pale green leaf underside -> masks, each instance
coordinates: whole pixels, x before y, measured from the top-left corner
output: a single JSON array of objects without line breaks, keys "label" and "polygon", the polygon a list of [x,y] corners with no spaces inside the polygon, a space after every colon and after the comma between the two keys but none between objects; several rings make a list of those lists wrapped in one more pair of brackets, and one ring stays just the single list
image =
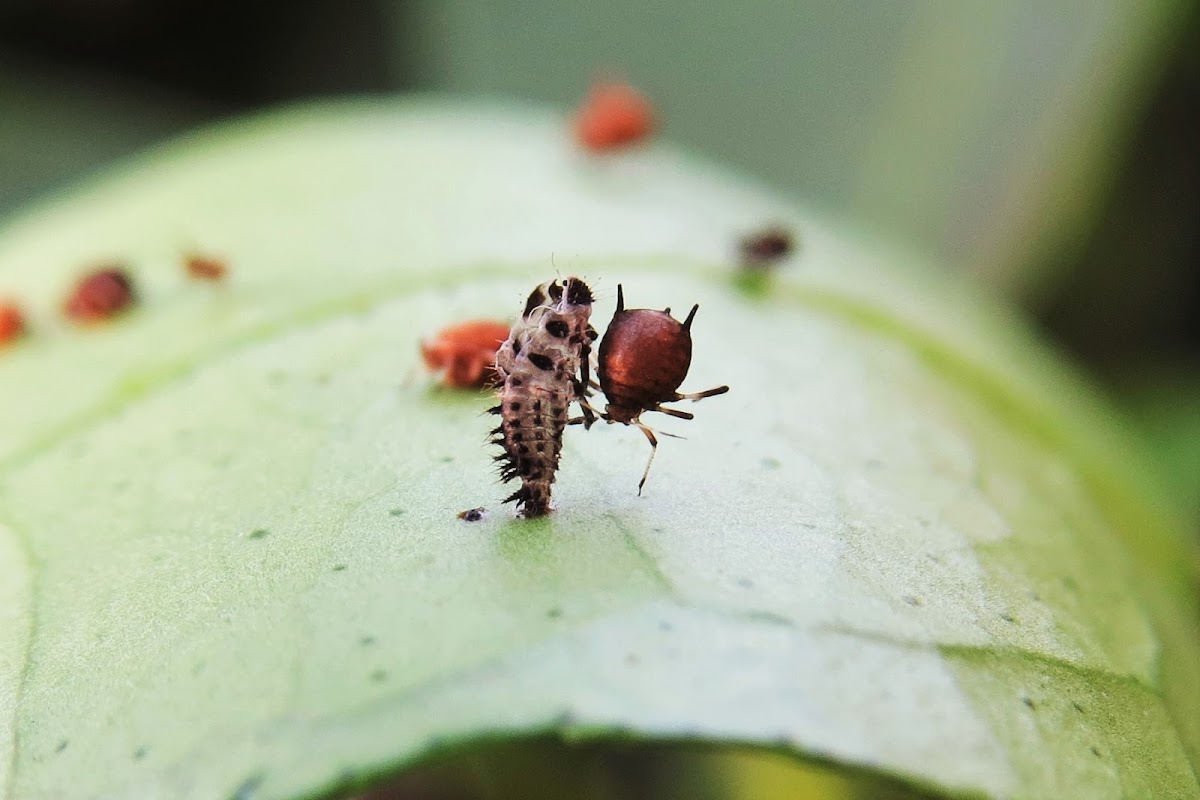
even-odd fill
[{"label": "pale green leaf underside", "polygon": [[[306,110],[203,137],[20,221],[0,239],[0,286],[35,299],[39,336],[0,359],[0,783],[11,796],[224,796],[246,786],[269,798],[308,794],[483,736],[549,731],[745,741],[896,775],[935,790],[1019,797],[1194,797],[1200,662],[1171,517],[1147,498],[1101,412],[1020,335],[876,249],[851,245],[815,217],[663,147],[599,163],[573,153],[557,121],[536,113],[432,105]],[[417,377],[416,339],[465,316],[511,317],[532,285],[552,275],[551,252],[562,274],[583,273],[600,292],[595,322],[605,325],[618,281],[634,306],[700,306],[690,390],[728,382],[732,393],[696,406],[697,421],[660,423],[688,440],[664,439],[644,498],[634,493],[647,448],[634,429],[569,430],[553,518],[515,522],[489,472],[484,397],[444,393]],[[56,300],[81,266],[110,255],[128,259],[143,286],[144,306],[110,328],[79,333],[54,321]],[[776,289],[757,299],[733,291],[729,251],[739,234],[776,219],[797,226],[804,249]],[[193,246],[231,256],[234,274],[225,288],[186,284],[178,254]],[[489,520],[467,525],[455,513],[484,504]]]}]

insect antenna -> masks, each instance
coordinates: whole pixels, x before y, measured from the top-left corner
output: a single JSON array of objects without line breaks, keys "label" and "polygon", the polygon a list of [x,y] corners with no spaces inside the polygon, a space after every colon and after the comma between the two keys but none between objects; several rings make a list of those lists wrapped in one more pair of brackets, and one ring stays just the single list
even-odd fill
[{"label": "insect antenna", "polygon": [[621,284],[618,284],[617,289],[617,303],[615,313],[621,313],[624,309],[625,305],[624,303],[623,288]]}]

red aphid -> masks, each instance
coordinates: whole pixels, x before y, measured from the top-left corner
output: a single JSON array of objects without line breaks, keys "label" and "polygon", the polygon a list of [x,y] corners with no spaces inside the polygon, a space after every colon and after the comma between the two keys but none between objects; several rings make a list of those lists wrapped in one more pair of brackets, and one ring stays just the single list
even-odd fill
[{"label": "red aphid", "polygon": [[655,117],[653,108],[649,101],[633,87],[623,83],[608,82],[594,85],[575,117],[575,133],[580,145],[591,152],[600,153],[612,151],[642,142],[652,134],[655,128]]},{"label": "red aphid", "polygon": [[662,311],[650,309],[625,309],[622,285],[618,284],[617,308],[600,344],[598,374],[600,387],[608,402],[602,418],[610,422],[637,426],[651,443],[652,451],[638,488],[639,495],[646,480],[657,446],[657,440],[652,430],[639,420],[642,413],[655,411],[683,419],[693,419],[692,413],[666,407],[661,404],[685,399],[695,401],[728,392],[730,387],[722,385],[702,392],[682,394],[677,391],[689,371],[692,355],[692,342],[690,329],[698,309],[696,304],[682,323],[672,317],[669,308]]},{"label": "red aphid", "polygon": [[89,273],[80,280],[65,304],[64,311],[69,318],[82,323],[92,323],[106,320],[124,311],[134,303],[136,298],[131,280],[123,268],[116,266],[110,266]]},{"label": "red aphid", "polygon": [[23,312],[15,303],[0,301],[0,347],[12,342],[22,335],[25,331],[25,320]]},{"label": "red aphid", "polygon": [[421,342],[420,348],[426,367],[431,371],[443,373],[443,383],[446,387],[465,389],[480,389],[492,384],[496,378],[495,365],[496,353],[502,343],[509,337],[510,327],[505,323],[486,320],[474,320],[442,330],[433,340]]},{"label": "red aphid", "polygon": [[223,280],[228,270],[228,262],[218,258],[196,254],[191,254],[185,258],[185,267],[189,276],[196,279],[216,282]]}]

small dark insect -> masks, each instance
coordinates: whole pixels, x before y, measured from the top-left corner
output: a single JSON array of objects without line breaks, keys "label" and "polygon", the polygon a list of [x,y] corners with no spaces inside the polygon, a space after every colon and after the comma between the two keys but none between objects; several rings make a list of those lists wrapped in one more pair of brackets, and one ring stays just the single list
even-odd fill
[{"label": "small dark insect", "polygon": [[131,281],[124,269],[118,266],[110,266],[89,273],[80,280],[65,304],[64,309],[67,316],[79,322],[90,323],[104,321],[125,310],[136,300]]},{"label": "small dark insect", "polygon": [[190,254],[185,258],[184,265],[188,275],[196,279],[216,282],[224,279],[228,270],[228,264],[225,260],[213,257],[196,254]]},{"label": "small dark insect", "polygon": [[504,483],[519,478],[522,486],[503,502],[515,502],[520,515],[529,518],[547,515],[551,510],[551,491],[559,461],[563,432],[568,422],[568,408],[573,401],[582,405],[584,423],[590,426],[596,415],[586,401],[591,343],[598,337],[589,322],[593,298],[590,288],[581,279],[570,277],[561,283],[550,281],[535,288],[529,297],[522,315],[497,353],[495,362],[499,380],[499,403],[489,411],[501,416],[501,425],[492,431],[493,441],[504,449],[495,459],[500,465],[500,478]]},{"label": "small dark insect", "polygon": [[607,422],[634,425],[644,433],[653,449],[637,489],[640,495],[657,448],[657,440],[652,430],[640,421],[640,414],[649,411],[656,411],[683,419],[693,419],[692,413],[664,407],[662,403],[686,400],[694,401],[728,392],[729,386],[721,386],[698,393],[681,394],[676,391],[688,374],[692,353],[691,326],[698,308],[695,304],[683,323],[670,316],[670,310],[624,309],[623,288],[618,284],[617,308],[600,344],[598,374],[600,387],[607,400],[606,410],[602,416]]},{"label": "small dark insect", "polygon": [[770,227],[745,237],[739,243],[740,258],[744,267],[758,269],[766,268],[773,265],[793,252],[794,242],[792,234],[782,227]]},{"label": "small dark insect", "polygon": [[481,507],[470,509],[458,513],[456,518],[469,522],[475,522],[484,520],[488,509]]},{"label": "small dark insect", "polygon": [[24,333],[26,328],[25,317],[19,306],[11,302],[0,301],[0,347],[14,341]]},{"label": "small dark insect", "polygon": [[577,113],[575,119],[575,134],[580,145],[591,152],[600,153],[616,150],[641,142],[650,136],[655,126],[653,109],[648,100],[632,87],[624,83],[608,82],[593,85],[584,103]]},{"label": "small dark insect", "polygon": [[467,322],[442,330],[431,340],[421,342],[420,347],[425,366],[431,371],[443,373],[442,382],[446,387],[466,389],[471,388],[479,389],[495,384],[497,375],[495,368],[496,353],[501,344],[510,335],[510,327],[505,323],[486,320],[476,320]]}]

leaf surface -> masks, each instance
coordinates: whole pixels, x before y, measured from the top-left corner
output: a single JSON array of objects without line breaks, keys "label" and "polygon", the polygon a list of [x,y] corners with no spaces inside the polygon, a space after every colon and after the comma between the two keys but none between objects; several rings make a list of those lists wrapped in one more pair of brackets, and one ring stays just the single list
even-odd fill
[{"label": "leaf surface", "polygon": [[[301,109],[200,134],[15,221],[0,237],[0,284],[32,300],[37,336],[0,357],[0,711],[0,783],[12,798],[70,796],[298,797],[329,790],[486,738],[542,734],[748,743],[893,777],[934,792],[994,797],[1195,797],[1200,667],[1184,541],[1107,411],[1012,319],[926,274],[914,260],[664,146],[600,162],[572,152],[559,120],[536,111],[427,102]],[[695,422],[663,421],[659,453],[643,498],[635,490],[648,449],[636,429],[569,430],[552,518],[514,521],[488,468],[486,396],[440,391],[418,376],[417,339],[467,317],[511,318],[532,286],[552,275],[584,275],[599,293],[595,324],[604,327],[620,281],[630,306],[700,306],[688,391],[728,382],[732,392],[694,406]],[[80,331],[57,321],[57,303],[81,268],[109,257],[127,261],[142,294],[139,309],[108,326]],[[762,293],[736,290],[731,252],[739,235],[779,220],[797,229],[803,248]],[[222,287],[187,283],[179,259],[191,247],[231,258],[231,280]],[[482,504],[491,516],[471,525],[455,514]]]}]

